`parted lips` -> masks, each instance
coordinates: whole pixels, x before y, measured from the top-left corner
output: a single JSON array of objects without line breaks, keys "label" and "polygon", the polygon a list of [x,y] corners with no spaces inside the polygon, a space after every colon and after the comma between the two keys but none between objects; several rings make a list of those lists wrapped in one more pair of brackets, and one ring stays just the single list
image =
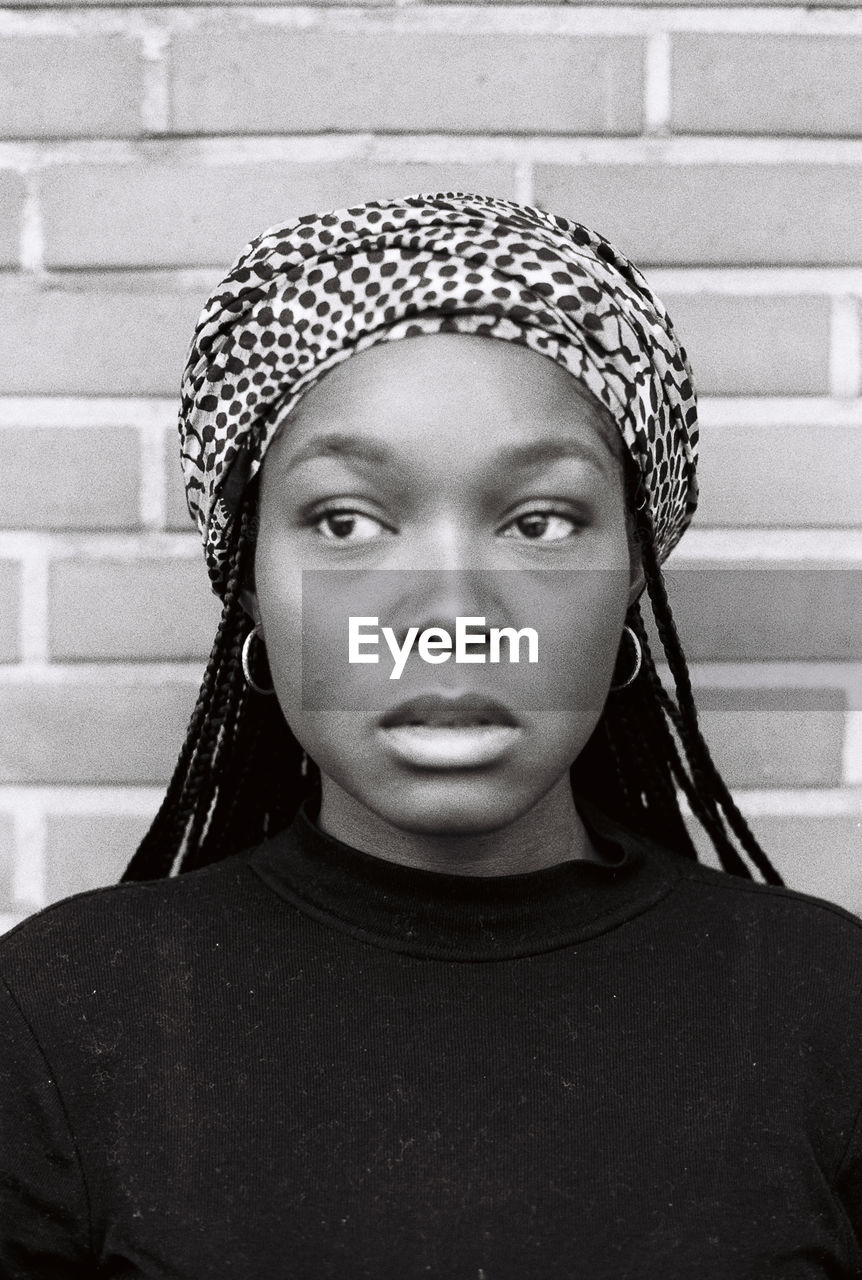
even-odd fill
[{"label": "parted lips", "polygon": [[249,244],[202,309],[183,376],[179,424],[182,462],[189,508],[203,534],[206,560],[214,591],[222,593],[231,525],[246,484],[256,473],[279,426],[301,397],[333,366],[378,342],[442,332],[478,334],[523,344],[561,364],[610,410],[624,443],[640,469],[661,560],[665,558],[688,525],[696,506],[697,407],[688,360],[667,313],[638,270],[602,236],[566,218],[496,197],[457,193],[421,194],[302,217],[266,231]]}]

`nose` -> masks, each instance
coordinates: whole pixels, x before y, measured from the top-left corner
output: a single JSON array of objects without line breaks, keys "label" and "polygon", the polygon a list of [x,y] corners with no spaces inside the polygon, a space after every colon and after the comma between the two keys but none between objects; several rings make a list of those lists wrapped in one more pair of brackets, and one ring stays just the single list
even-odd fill
[{"label": "nose", "polygon": [[404,540],[402,552],[398,559],[398,567],[415,571],[442,571],[457,573],[476,568],[480,557],[477,533],[471,529],[467,523],[452,513],[441,513],[437,519],[428,522],[414,538]]},{"label": "nose", "polygon": [[472,638],[470,652],[479,655],[487,649],[490,639],[490,627],[505,625],[502,605],[492,580],[494,575],[483,569],[422,569],[405,576],[404,591],[398,604],[394,629],[402,645],[410,627],[417,627],[419,634],[430,628],[439,629],[454,636],[457,617],[475,619],[469,626]]},{"label": "nose", "polygon": [[[428,529],[422,541],[404,549],[404,554],[398,561],[400,587],[396,621],[392,626],[402,643],[409,627],[416,626],[420,632],[428,628],[439,628],[453,634],[456,617],[485,617],[485,645],[487,645],[490,626],[505,626],[503,602],[500,597],[498,575],[483,566],[476,537],[460,520],[443,516]],[[480,624],[472,624],[471,633],[481,633],[483,629]],[[478,654],[482,651],[478,642],[470,650]]]},{"label": "nose", "polygon": [[[419,571],[416,575],[415,591],[411,592],[411,608],[412,620],[408,625],[418,626],[421,631],[433,627],[453,633],[457,617],[485,617],[487,627],[494,621],[487,616],[497,611],[487,587],[477,580],[477,574],[481,575],[483,571],[444,569]],[[472,630],[481,629],[480,624],[475,624]]]}]

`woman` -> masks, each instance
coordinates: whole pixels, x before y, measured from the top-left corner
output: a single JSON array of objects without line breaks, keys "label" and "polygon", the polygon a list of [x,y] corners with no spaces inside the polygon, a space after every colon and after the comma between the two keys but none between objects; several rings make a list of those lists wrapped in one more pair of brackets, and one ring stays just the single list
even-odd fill
[{"label": "woman", "polygon": [[[738,812],[703,743],[659,568],[695,509],[696,408],[686,357],[666,312],[635,268],[601,237],[566,219],[490,197],[445,193],[368,204],[278,226],[250,244],[203,311],[186,368],[180,422],[187,489],[224,613],[185,744],[163,806],[120,884],[53,905],[3,939],[2,1277],[439,1277],[478,1280],[631,1277],[848,1277],[862,1275],[862,930],[848,912],[785,889]],[[699,866],[676,799],[683,792],[726,869]],[[673,699],[659,682],[639,609],[647,596],[677,689]]]}]

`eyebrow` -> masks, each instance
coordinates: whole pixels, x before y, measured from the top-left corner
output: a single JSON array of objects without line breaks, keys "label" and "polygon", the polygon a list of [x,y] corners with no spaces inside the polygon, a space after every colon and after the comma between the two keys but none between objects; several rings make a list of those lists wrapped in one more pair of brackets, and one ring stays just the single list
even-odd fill
[{"label": "eyebrow", "polygon": [[[617,460],[609,443],[601,433],[602,450],[594,449],[590,443],[574,439],[563,438],[556,440],[530,442],[519,445],[502,446],[495,454],[494,462],[502,467],[514,467],[530,469],[566,458],[581,459],[607,472],[609,459]],[[285,474],[290,472],[305,462],[316,458],[337,457],[376,466],[399,465],[396,456],[388,446],[360,435],[341,432],[328,432],[309,441],[297,451],[285,466]]]}]

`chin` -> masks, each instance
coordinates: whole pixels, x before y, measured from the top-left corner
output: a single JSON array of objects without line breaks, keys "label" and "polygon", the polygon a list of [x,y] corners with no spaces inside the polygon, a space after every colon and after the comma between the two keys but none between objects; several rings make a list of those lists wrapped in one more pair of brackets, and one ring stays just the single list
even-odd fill
[{"label": "chin", "polygon": [[354,791],[357,799],[399,829],[417,834],[447,836],[473,836],[491,833],[509,825],[529,811],[541,796],[513,789],[510,781],[499,777],[479,777],[477,771],[457,777],[429,777],[398,781],[375,791],[375,795],[366,797]]}]

